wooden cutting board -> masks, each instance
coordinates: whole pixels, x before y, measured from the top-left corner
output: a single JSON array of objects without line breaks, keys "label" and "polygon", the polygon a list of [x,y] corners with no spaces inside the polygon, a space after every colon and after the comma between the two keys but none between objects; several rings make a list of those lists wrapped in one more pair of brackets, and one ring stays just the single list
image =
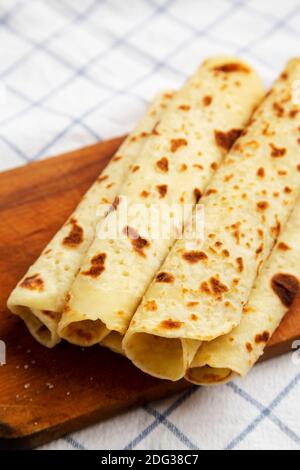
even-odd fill
[{"label": "wooden cutting board", "polygon": [[[57,157],[32,164],[0,174],[0,339],[6,343],[7,351],[6,365],[0,366],[0,449],[13,448],[32,448],[121,412],[131,407],[185,390],[190,385],[183,381],[176,383],[155,379],[141,372],[126,359],[99,347],[83,349],[64,343],[49,351],[35,342],[21,321],[6,310],[6,301],[9,293],[50,239],[76,206],[82,196],[122,142],[122,137]],[[300,337],[300,308],[295,307],[289,314],[271,341],[264,358],[274,357],[290,350],[292,341]]]}]

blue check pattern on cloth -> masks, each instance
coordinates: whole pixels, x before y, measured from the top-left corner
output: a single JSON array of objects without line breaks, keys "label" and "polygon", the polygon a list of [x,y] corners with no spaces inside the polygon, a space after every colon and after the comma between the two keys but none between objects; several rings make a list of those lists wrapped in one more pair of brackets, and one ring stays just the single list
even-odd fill
[{"label": "blue check pattern on cloth", "polygon": [[[129,0],[0,0],[0,169],[6,169],[124,133],[130,130],[155,92],[163,88],[178,87],[205,56],[219,53],[240,55],[257,67],[268,85],[273,81],[288,59],[299,54],[300,26],[300,0]],[[256,367],[248,377],[218,388],[192,388],[178,396],[145,406],[61,439],[43,448],[52,449],[300,449],[300,366],[293,363],[290,354]]]}]

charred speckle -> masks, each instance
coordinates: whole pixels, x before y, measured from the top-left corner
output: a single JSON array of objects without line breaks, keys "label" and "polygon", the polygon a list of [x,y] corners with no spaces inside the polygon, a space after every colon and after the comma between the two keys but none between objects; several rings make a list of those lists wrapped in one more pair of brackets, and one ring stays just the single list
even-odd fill
[{"label": "charred speckle", "polygon": [[133,228],[129,226],[125,226],[123,230],[123,233],[128,237],[131,242],[133,248],[136,253],[143,257],[147,257],[144,251],[144,249],[150,246],[150,242],[139,235],[137,231]]},{"label": "charred speckle", "polygon": [[163,272],[161,272],[157,274],[156,278],[156,282],[161,283],[170,283],[174,282],[175,278],[174,277],[171,273]]},{"label": "charred speckle", "polygon": [[166,157],[162,157],[161,159],[156,162],[156,166],[163,172],[165,173],[168,172],[169,168],[169,163],[167,158]]},{"label": "charred speckle", "polygon": [[181,327],[182,323],[182,322],[169,319],[167,320],[165,320],[160,323],[160,326],[167,329],[177,329]]},{"label": "charred speckle", "polygon": [[227,63],[219,65],[214,67],[213,70],[217,72],[230,73],[238,72],[243,73],[250,73],[250,69],[245,65],[241,63],[237,62],[230,62],[232,63]]},{"label": "charred speckle", "polygon": [[164,184],[165,185],[157,185],[156,187],[159,193],[160,198],[164,198],[166,195],[168,190],[168,186]]},{"label": "charred speckle", "polygon": [[271,144],[273,143],[269,144],[271,148],[271,156],[274,158],[280,158],[284,157],[287,151],[286,148],[279,148],[274,145],[275,144]]},{"label": "charred speckle", "polygon": [[175,152],[180,148],[184,146],[187,146],[188,143],[186,139],[182,138],[177,138],[179,139],[171,139],[170,146],[171,152]]},{"label": "charred speckle", "polygon": [[241,134],[242,130],[240,129],[233,129],[227,132],[224,132],[216,130],[214,134],[215,134],[215,140],[218,146],[222,148],[226,151],[229,151],[232,146],[236,140]]},{"label": "charred speckle", "polygon": [[41,292],[43,291],[44,287],[44,282],[42,278],[41,278],[39,274],[34,274],[36,275],[29,276],[24,279],[21,283],[20,286],[23,288],[30,290],[35,290]]},{"label": "charred speckle", "polygon": [[106,257],[107,257],[106,253],[101,253],[99,254],[94,256],[91,260],[91,264],[90,268],[86,271],[82,271],[81,274],[87,276],[94,278],[96,278],[100,276],[105,270],[105,265]]},{"label": "charred speckle", "polygon": [[208,257],[204,252],[200,251],[191,251],[187,252],[184,252],[182,256],[184,260],[192,264],[198,263],[200,261],[204,261],[208,260]]},{"label": "charred speckle", "polygon": [[283,273],[279,273],[273,277],[271,281],[271,286],[273,290],[279,298],[282,304],[287,307],[291,306],[299,290],[299,281],[294,275]]},{"label": "charred speckle", "polygon": [[69,235],[64,238],[62,242],[64,246],[66,246],[70,248],[75,248],[83,242],[84,232],[83,228],[77,223],[76,219],[72,218],[69,223],[71,225],[71,229]]},{"label": "charred speckle", "polygon": [[262,343],[267,343],[270,337],[270,333],[268,331],[264,331],[264,332],[255,336],[255,341],[257,344]]}]

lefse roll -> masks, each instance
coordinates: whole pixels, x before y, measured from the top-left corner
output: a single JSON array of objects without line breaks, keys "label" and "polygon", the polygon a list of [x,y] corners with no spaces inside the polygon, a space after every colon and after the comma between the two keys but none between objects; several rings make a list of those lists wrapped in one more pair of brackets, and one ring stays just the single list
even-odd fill
[{"label": "lefse roll", "polygon": [[252,291],[248,302],[243,311],[243,315],[240,324],[231,332],[210,342],[204,343],[199,349],[186,375],[186,379],[198,385],[214,385],[226,382],[239,375],[244,377],[251,369],[263,353],[267,343],[292,305],[300,290],[300,246],[299,242],[300,226],[300,199],[295,208],[269,259],[257,279]]},{"label": "lefse roll", "polygon": [[300,186],[300,106],[293,103],[292,87],[300,72],[300,60],[296,59],[290,62],[270,93],[259,107],[249,125],[230,151],[201,200],[205,212],[204,237],[203,243],[183,237],[175,245],[150,286],[131,323],[123,343],[126,355],[142,370],[154,376],[176,380],[183,377],[202,341],[211,341],[220,336],[228,333],[240,323],[243,309],[249,297],[251,289],[280,232],[296,202]]}]

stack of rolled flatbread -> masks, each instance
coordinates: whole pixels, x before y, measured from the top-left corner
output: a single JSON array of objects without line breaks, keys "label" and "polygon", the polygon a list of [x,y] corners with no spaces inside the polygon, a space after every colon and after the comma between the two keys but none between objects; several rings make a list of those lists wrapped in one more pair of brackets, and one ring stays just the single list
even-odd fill
[{"label": "stack of rolled flatbread", "polygon": [[[208,58],[178,92],[164,92],[157,96],[136,128],[128,137],[70,217],[16,287],[8,300],[8,308],[23,319],[33,336],[44,346],[53,347],[62,339],[80,346],[101,345],[126,356],[143,371],[156,377],[176,381],[184,377],[195,384],[220,384],[237,375],[245,376],[261,355],[269,339],[291,306],[299,290],[300,274],[300,247],[298,241],[300,224],[300,106],[293,101],[293,83],[300,77],[300,58],[290,61],[270,92],[265,96],[260,78],[246,62],[231,57]],[[154,231],[152,219],[142,214],[159,213]],[[196,230],[201,219],[202,233]]]}]

